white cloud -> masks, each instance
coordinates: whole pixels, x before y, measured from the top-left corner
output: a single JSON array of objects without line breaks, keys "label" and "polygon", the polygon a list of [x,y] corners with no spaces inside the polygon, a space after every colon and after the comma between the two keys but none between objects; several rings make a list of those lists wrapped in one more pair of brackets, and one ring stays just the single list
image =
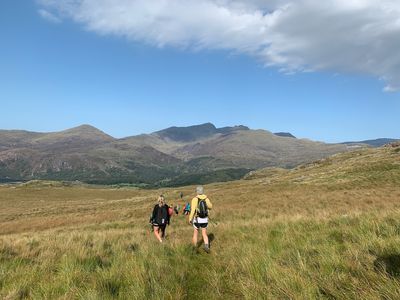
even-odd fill
[{"label": "white cloud", "polygon": [[265,65],[278,67],[286,72],[316,71],[323,70],[371,75],[384,80],[387,84],[385,91],[400,90],[400,2],[392,0],[207,0],[38,0],[43,11],[56,18],[69,18],[81,24],[88,30],[105,35],[115,35],[161,47],[168,46],[196,49],[225,49],[254,56],[261,60]]},{"label": "white cloud", "polygon": [[39,9],[38,12],[41,17],[46,20],[53,23],[60,23],[61,21],[61,19],[56,16],[48,11],[44,9]]}]

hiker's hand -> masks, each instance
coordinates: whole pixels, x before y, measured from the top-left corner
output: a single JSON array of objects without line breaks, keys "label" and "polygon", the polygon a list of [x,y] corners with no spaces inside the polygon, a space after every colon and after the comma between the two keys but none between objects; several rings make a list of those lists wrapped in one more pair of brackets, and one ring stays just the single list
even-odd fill
[{"label": "hiker's hand", "polygon": [[192,225],[192,220],[189,220],[189,225]]}]

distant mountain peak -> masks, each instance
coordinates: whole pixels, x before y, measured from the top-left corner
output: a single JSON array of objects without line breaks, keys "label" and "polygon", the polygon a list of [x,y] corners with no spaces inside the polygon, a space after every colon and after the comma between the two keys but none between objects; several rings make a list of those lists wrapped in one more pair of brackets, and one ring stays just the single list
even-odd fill
[{"label": "distant mountain peak", "polygon": [[105,133],[93,126],[88,124],[83,124],[78,126],[62,131],[65,132],[96,132]]},{"label": "distant mountain peak", "polygon": [[230,127],[225,127],[219,128],[216,130],[220,133],[228,133],[238,131],[247,131],[251,129],[246,126],[242,125],[237,125]]},{"label": "distant mountain peak", "polygon": [[185,127],[177,127],[175,126],[153,133],[164,139],[168,139],[174,141],[183,142],[187,142],[194,141],[199,139],[208,137],[216,133],[217,133],[217,128],[211,123],[203,123],[205,124],[196,125]]},{"label": "distant mountain peak", "polygon": [[295,136],[288,132],[276,132],[278,133],[273,133],[277,136],[283,137],[296,138]]},{"label": "distant mountain peak", "polygon": [[98,140],[109,141],[114,140],[114,138],[95,127],[87,124],[83,124],[60,132],[47,134],[49,137],[54,136],[62,137],[75,136],[80,137],[85,139]]},{"label": "distant mountain peak", "polygon": [[153,133],[157,135],[162,138],[174,141],[183,142],[190,142],[210,137],[217,134],[224,134],[244,130],[250,130],[248,127],[241,125],[230,127],[226,127],[218,128],[212,123],[208,122],[202,124],[184,127],[172,127]]}]

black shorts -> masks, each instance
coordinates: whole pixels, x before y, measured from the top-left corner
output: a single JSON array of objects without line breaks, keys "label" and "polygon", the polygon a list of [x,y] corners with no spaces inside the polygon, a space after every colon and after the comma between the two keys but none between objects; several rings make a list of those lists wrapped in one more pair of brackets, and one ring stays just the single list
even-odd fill
[{"label": "black shorts", "polygon": [[207,228],[208,224],[209,223],[193,223],[194,228],[198,229],[203,228]]},{"label": "black shorts", "polygon": [[153,228],[154,227],[158,227],[162,229],[163,231],[165,229],[166,225],[167,224],[163,224],[161,225],[156,223],[152,223]]}]

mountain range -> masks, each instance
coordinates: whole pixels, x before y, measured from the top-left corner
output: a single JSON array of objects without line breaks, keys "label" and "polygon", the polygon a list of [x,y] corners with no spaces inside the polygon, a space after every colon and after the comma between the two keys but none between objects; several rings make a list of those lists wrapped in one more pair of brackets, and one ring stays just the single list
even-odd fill
[{"label": "mountain range", "polygon": [[360,141],[347,142],[341,143],[350,146],[362,146],[367,145],[371,147],[380,147],[387,144],[394,143],[400,141],[399,139],[385,138],[379,138],[377,139],[376,139]]},{"label": "mountain range", "polygon": [[145,134],[118,139],[111,136],[90,125],[83,125],[60,132],[42,133],[17,130],[0,130],[0,181],[13,181],[37,179],[70,180],[77,180],[90,183],[108,184],[127,183],[143,186],[168,186],[230,180],[240,178],[249,171],[267,167],[276,167],[289,168],[326,157],[336,153],[347,151],[349,147],[345,144],[329,144],[303,139],[298,139],[289,133],[274,133],[264,130],[253,130],[241,125],[230,127],[216,128],[211,122],[199,125],[184,127],[172,127],[149,134]]}]

